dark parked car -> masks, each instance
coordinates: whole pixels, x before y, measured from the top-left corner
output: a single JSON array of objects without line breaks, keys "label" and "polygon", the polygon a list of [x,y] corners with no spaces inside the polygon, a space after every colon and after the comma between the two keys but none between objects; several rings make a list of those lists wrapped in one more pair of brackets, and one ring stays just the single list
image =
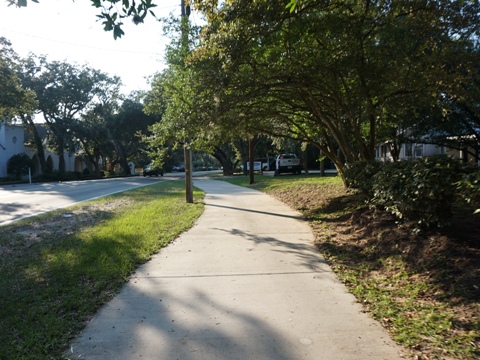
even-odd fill
[{"label": "dark parked car", "polygon": [[164,172],[162,168],[155,167],[151,164],[144,167],[143,172],[143,176],[146,177],[147,175],[150,176],[156,176],[158,177],[159,175],[163,176],[164,174]]},{"label": "dark parked car", "polygon": [[185,172],[185,168],[184,165],[180,165],[178,166],[173,166],[172,170],[175,172]]}]

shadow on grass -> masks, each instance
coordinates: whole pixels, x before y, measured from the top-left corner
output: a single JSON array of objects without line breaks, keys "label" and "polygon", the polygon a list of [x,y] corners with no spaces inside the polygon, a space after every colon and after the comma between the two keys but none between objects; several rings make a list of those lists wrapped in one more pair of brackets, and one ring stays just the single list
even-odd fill
[{"label": "shadow on grass", "polygon": [[325,201],[322,206],[317,208],[308,210],[304,212],[307,219],[316,220],[320,220],[329,223],[331,222],[346,221],[351,217],[354,211],[362,206],[361,200],[358,195],[349,194],[332,198]]},{"label": "shadow on grass", "polygon": [[119,252],[119,239],[97,238],[93,237],[87,241],[72,234],[80,227],[89,227],[97,221],[106,221],[112,217],[112,213],[100,210],[65,219],[61,216],[43,216],[36,220],[29,220],[24,224],[5,228],[0,240],[3,251],[0,272],[0,345],[0,359],[17,358],[32,359],[58,353],[98,304],[108,298],[110,293],[114,293],[123,279],[118,277],[114,268],[125,261],[126,254],[134,252],[135,240],[130,238],[131,244],[123,239],[126,244]]},{"label": "shadow on grass", "polygon": [[[160,210],[153,211],[148,219],[129,218],[118,226],[116,220],[118,212],[114,211],[116,201],[115,196],[99,205],[82,205],[72,209],[59,211],[10,226],[3,227],[0,241],[0,359],[31,359],[59,357],[68,344],[98,307],[113,297],[119,290],[127,278],[138,265],[143,263],[168,242],[170,233],[153,230],[163,227]],[[122,194],[120,201],[123,207],[120,213],[132,211],[128,204],[131,198],[138,200],[153,194],[146,189],[141,189],[133,194]],[[164,196],[170,206],[176,209],[167,191]]]}]

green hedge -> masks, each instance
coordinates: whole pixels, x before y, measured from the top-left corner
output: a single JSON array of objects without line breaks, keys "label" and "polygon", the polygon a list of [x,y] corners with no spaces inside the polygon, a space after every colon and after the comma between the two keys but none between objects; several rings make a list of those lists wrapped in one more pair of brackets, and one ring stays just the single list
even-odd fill
[{"label": "green hedge", "polygon": [[[480,207],[480,172],[477,167],[477,169],[471,169],[462,174],[461,180],[456,184],[459,195],[464,199],[467,203],[475,205]],[[476,209],[476,213],[480,213],[480,209]]]},{"label": "green hedge", "polygon": [[29,156],[24,153],[14,155],[8,160],[7,165],[7,174],[13,174],[16,179],[19,180],[23,174],[24,175],[28,174],[29,168],[33,168],[33,163]]},{"label": "green hedge", "polygon": [[[34,181],[66,181],[83,180],[98,179],[99,177],[94,174],[84,174],[80,172],[67,172],[63,173],[57,172],[50,173],[44,174],[35,177]],[[100,177],[101,178],[105,177],[103,171]]]},{"label": "green hedge", "polygon": [[355,164],[347,170],[346,175],[351,188],[355,188],[364,195],[370,206],[383,208],[395,215],[399,219],[406,221],[416,221],[420,227],[442,227],[448,225],[452,216],[452,206],[457,199],[462,198],[473,203],[479,200],[480,188],[480,175],[479,168],[464,165],[459,161],[444,155],[426,157],[421,159],[395,162],[360,162]]},{"label": "green hedge", "polygon": [[375,175],[384,167],[385,163],[380,161],[360,161],[355,163],[348,167],[345,173],[348,183],[348,187],[359,190],[359,193],[365,196],[367,200],[373,198],[373,179]]}]

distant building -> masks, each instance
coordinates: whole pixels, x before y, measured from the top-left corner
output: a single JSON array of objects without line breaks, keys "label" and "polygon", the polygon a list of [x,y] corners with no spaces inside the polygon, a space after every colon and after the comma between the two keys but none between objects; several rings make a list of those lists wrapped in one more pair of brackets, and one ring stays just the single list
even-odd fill
[{"label": "distant building", "polygon": [[[25,143],[28,139],[28,135],[26,134],[22,125],[14,124],[8,124],[4,122],[0,122],[0,178],[8,176],[7,171],[7,164],[9,159],[13,156],[17,154],[25,153],[32,159],[34,164],[31,170],[32,176],[41,175],[41,169],[36,149],[25,145]],[[67,152],[64,156],[66,165],[66,171],[75,171],[82,172],[86,166],[82,159],[78,157],[74,154],[70,155]],[[45,158],[49,171],[57,171],[59,166],[59,157],[45,148]],[[40,133],[45,137],[46,132],[40,124]]]},{"label": "distant building", "polygon": [[[480,165],[480,157],[478,153],[476,157],[469,155],[468,151],[449,148],[445,146],[425,143],[417,143],[404,143],[400,145],[398,160],[415,159],[436,155],[440,155],[445,154],[464,162]],[[393,161],[394,158],[391,153],[391,144],[387,142],[378,145],[376,149],[376,159],[383,161]],[[475,152],[471,148],[471,151]]]}]

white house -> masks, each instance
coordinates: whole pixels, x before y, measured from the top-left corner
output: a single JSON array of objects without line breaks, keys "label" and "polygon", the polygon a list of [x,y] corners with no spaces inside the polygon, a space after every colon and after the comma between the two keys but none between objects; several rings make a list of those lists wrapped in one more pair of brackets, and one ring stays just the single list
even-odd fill
[{"label": "white house", "polygon": [[24,139],[24,132],[23,127],[13,125],[9,126],[3,122],[0,125],[0,177],[7,177],[7,162],[13,155],[18,154],[25,152]]},{"label": "white house", "polygon": [[[465,151],[448,148],[449,147],[431,144],[421,143],[405,143],[400,145],[399,156],[399,160],[414,159],[437,155],[446,154],[454,158],[472,163],[476,160],[473,156],[468,157],[468,155]],[[376,147],[376,159],[384,161],[392,161],[393,159],[390,149],[390,143],[382,143]],[[478,160],[476,165],[480,166],[480,160]]]},{"label": "white house", "polygon": [[[41,174],[40,164],[36,150],[33,148],[25,145],[26,135],[23,126],[18,124],[8,124],[4,122],[0,122],[0,178],[7,177],[7,164],[9,159],[16,154],[26,153],[33,161],[34,165],[31,170],[32,176],[39,175]],[[82,160],[74,155],[65,154],[66,171],[76,171],[81,172],[86,167]],[[45,149],[45,155],[47,166],[52,171],[58,170],[59,166],[59,158],[56,154],[52,153]]]}]

